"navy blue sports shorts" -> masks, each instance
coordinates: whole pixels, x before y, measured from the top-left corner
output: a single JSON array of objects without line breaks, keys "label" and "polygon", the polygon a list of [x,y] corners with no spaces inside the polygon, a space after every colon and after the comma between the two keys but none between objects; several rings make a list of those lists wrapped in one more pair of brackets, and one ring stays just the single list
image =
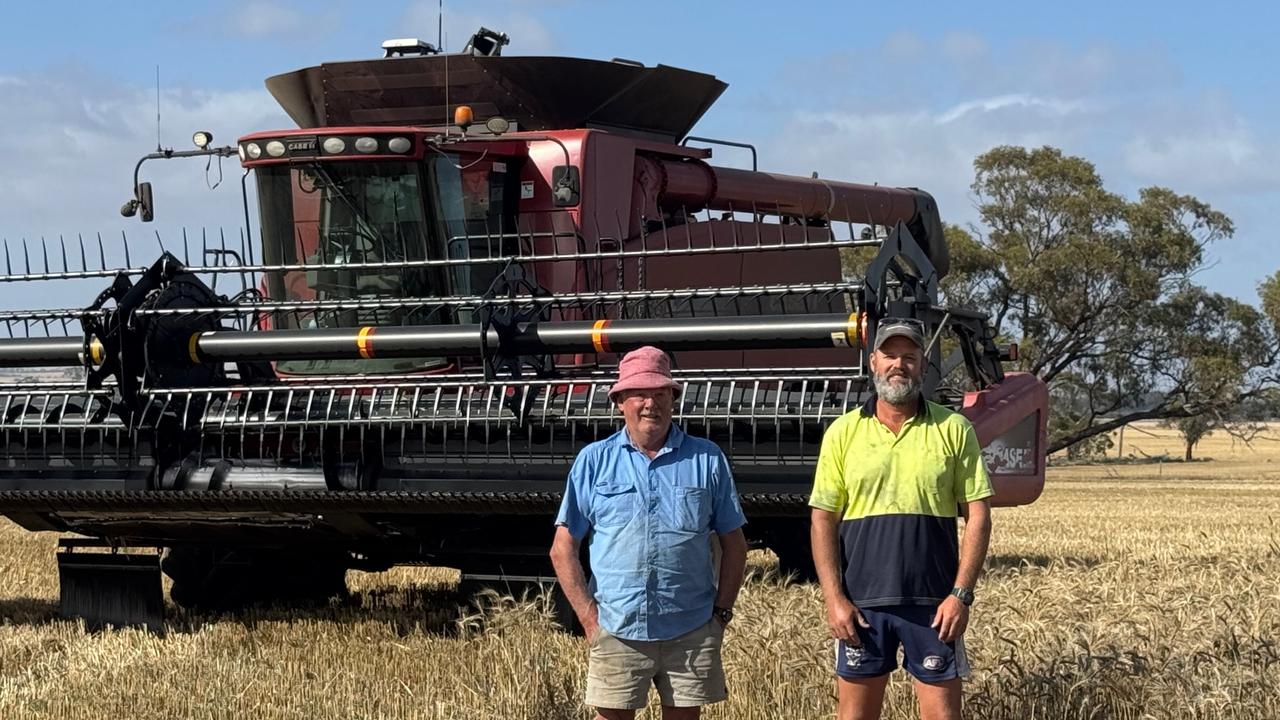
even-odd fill
[{"label": "navy blue sports shorts", "polygon": [[861,646],[851,646],[842,641],[835,642],[835,671],[838,676],[847,679],[862,679],[876,677],[889,673],[898,667],[897,658],[899,647],[903,652],[903,666],[912,676],[926,683],[942,682],[969,676],[969,667],[961,638],[949,644],[939,640],[937,630],[929,626],[936,612],[936,605],[900,605],[859,609],[870,628],[855,625]]}]

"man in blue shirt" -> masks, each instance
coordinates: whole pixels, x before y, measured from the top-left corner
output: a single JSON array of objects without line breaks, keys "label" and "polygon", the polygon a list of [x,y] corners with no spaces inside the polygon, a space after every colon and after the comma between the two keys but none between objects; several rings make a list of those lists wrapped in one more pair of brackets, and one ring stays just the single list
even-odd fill
[{"label": "man in blue shirt", "polygon": [[[741,528],[745,523],[726,459],[715,443],[687,435],[671,421],[679,386],[672,378],[668,356],[656,347],[644,347],[627,354],[619,364],[620,378],[608,394],[624,417],[624,429],[583,449],[572,467],[558,517],[551,557],[560,583],[584,629],[590,645],[586,700],[602,720],[629,720],[646,704],[650,685],[657,687],[665,720],[697,719],[702,705],[725,700],[727,693],[720,652],[723,635],[744,576],[747,546]],[[579,544],[587,537],[593,578],[587,583],[579,557]],[[720,545],[719,567],[713,554],[713,532]]]}]

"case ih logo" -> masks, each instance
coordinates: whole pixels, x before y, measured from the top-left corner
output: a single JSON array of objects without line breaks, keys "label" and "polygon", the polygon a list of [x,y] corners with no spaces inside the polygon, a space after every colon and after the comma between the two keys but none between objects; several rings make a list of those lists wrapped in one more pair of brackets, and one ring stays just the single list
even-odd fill
[{"label": "case ih logo", "polygon": [[983,448],[983,456],[990,473],[1001,475],[1031,474],[1036,472],[1036,415],[1032,414]]},{"label": "case ih logo", "polygon": [[312,136],[310,137],[302,137],[290,138],[285,142],[288,153],[314,153],[316,149],[316,138]]}]

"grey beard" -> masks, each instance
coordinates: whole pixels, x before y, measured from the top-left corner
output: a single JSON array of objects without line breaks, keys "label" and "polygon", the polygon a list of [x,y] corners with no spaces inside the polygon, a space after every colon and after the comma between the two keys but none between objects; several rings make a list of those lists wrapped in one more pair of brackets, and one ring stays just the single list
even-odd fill
[{"label": "grey beard", "polygon": [[891,383],[888,377],[880,374],[873,374],[873,382],[878,398],[893,406],[900,406],[909,404],[916,399],[921,390],[921,385],[918,380],[909,376],[903,376],[908,382],[904,384]]}]

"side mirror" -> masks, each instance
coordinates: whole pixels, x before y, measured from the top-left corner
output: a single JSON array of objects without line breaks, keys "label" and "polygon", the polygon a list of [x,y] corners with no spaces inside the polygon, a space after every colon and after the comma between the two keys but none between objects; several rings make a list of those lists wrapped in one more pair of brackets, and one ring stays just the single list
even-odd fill
[{"label": "side mirror", "polygon": [[141,214],[140,219],[144,222],[152,222],[154,215],[152,187],[150,182],[143,182],[138,187],[137,198]]},{"label": "side mirror", "polygon": [[144,182],[135,187],[135,197],[124,203],[120,210],[121,215],[125,217],[133,217],[141,208],[141,221],[150,223],[154,218],[152,188],[150,182]]},{"label": "side mirror", "polygon": [[571,165],[561,165],[553,168],[552,179],[552,189],[553,203],[556,207],[573,206],[579,204],[580,188],[579,169]]}]

